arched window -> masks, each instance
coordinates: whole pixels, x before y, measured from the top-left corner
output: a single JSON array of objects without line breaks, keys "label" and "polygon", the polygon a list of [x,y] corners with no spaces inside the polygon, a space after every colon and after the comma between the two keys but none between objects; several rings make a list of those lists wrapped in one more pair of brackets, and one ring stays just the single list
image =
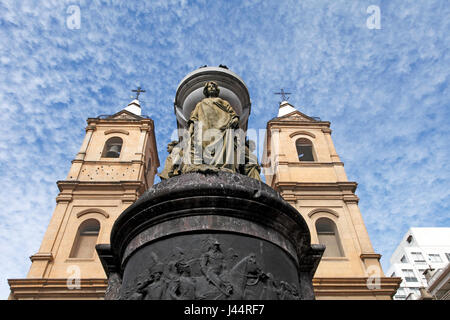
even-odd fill
[{"label": "arched window", "polygon": [[305,138],[300,138],[296,141],[296,145],[298,156],[299,161],[314,161],[313,150],[313,146],[311,141]]},{"label": "arched window", "polygon": [[326,245],[326,249],[323,255],[325,257],[343,257],[343,251],[341,246],[339,237],[337,229],[335,223],[331,220],[327,218],[321,218],[317,220],[315,225],[318,237],[319,243]]},{"label": "arched window", "polygon": [[100,224],[97,220],[93,219],[88,219],[81,224],[78,230],[76,238],[72,249],[70,254],[70,258],[92,258],[94,255],[95,247],[99,233],[100,228]]},{"label": "arched window", "polygon": [[123,140],[119,137],[112,137],[106,141],[102,154],[102,157],[113,158],[119,158],[123,143]]}]

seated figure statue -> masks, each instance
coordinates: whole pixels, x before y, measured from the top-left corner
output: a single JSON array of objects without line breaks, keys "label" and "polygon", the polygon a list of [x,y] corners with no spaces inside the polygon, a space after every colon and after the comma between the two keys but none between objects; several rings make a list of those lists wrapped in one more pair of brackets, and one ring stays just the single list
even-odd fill
[{"label": "seated figure statue", "polygon": [[168,144],[167,149],[168,155],[166,159],[163,171],[157,175],[162,179],[160,180],[165,180],[180,174],[181,168],[181,162],[182,150],[179,145],[178,141],[172,141]]},{"label": "seated figure statue", "polygon": [[246,140],[244,145],[245,136],[243,131],[239,130],[239,117],[227,101],[219,97],[220,89],[215,81],[210,81],[205,84],[203,91],[205,98],[197,103],[189,118],[187,135],[180,140],[169,143],[167,150],[169,154],[166,160],[164,170],[158,175],[163,181],[177,175],[190,172],[216,172],[220,170],[236,173],[240,173],[261,181],[260,174],[260,167],[254,154],[254,142]]},{"label": "seated figure statue", "polygon": [[257,156],[252,152],[256,149],[255,142],[252,140],[248,140],[248,138],[245,142],[245,162],[241,167],[240,171],[241,173],[250,177],[258,180],[261,181],[260,173],[261,169],[260,166],[257,161]]},{"label": "seated figure statue", "polygon": [[188,144],[189,151],[184,154],[183,168],[182,173],[197,171],[214,171],[223,170],[231,172],[239,172],[236,157],[236,143],[233,129],[239,128],[239,118],[231,106],[226,100],[219,98],[219,87],[215,82],[211,81],[206,83],[203,92],[205,98],[200,101],[192,112],[188,123],[190,140]]}]

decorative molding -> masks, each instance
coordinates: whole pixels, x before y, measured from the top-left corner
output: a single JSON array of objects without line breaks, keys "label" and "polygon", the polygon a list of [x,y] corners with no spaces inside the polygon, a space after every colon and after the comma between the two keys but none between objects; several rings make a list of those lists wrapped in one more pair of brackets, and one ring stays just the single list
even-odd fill
[{"label": "decorative molding", "polygon": [[[51,298],[68,299],[79,298],[88,299],[86,298],[104,299],[105,292],[107,287],[107,279],[81,279],[81,288],[78,290],[71,290],[67,288],[67,279],[9,279],[8,282],[11,289],[10,299]],[[367,288],[367,277],[357,278],[348,278],[313,278],[314,291],[317,299],[331,298],[336,297],[345,297],[349,299],[354,299],[370,297],[374,299],[379,298],[391,299],[399,286],[402,279],[385,277],[380,278],[381,289],[372,289]]]},{"label": "decorative molding", "polygon": [[57,203],[64,202],[69,202],[73,200],[71,199],[73,199],[71,194],[60,194],[56,197],[56,201]]},{"label": "decorative molding", "polygon": [[295,136],[300,135],[305,135],[309,136],[313,138],[317,138],[316,137],[314,134],[307,131],[299,130],[301,131],[297,131],[290,134],[289,137],[292,138]]},{"label": "decorative molding", "polygon": [[67,287],[67,279],[36,279],[31,278],[27,279],[8,279],[8,283],[11,289],[10,300],[33,299],[104,299],[105,293],[107,286],[107,279],[100,278],[80,279],[80,288],[76,290],[72,290]]},{"label": "decorative molding", "polygon": [[381,258],[381,254],[373,253],[362,253],[360,256],[360,257],[362,260],[369,259],[375,259],[380,260]]},{"label": "decorative molding", "polygon": [[103,210],[98,208],[89,208],[84,210],[83,210],[79,212],[76,214],[77,218],[79,218],[84,215],[91,213],[97,213],[102,215],[106,218],[109,218],[109,214]]},{"label": "decorative molding", "polygon": [[37,261],[49,261],[49,262],[53,261],[54,257],[53,257],[52,253],[37,253],[29,257],[32,262]]},{"label": "decorative molding", "polygon": [[343,197],[343,201],[347,203],[354,203],[358,204],[359,202],[359,197],[358,197],[354,194],[352,195],[344,195]]},{"label": "decorative molding", "polygon": [[343,181],[339,182],[294,182],[296,181],[284,182],[278,181],[275,185],[276,190],[281,190],[279,189],[288,190],[299,191],[303,190],[308,191],[331,191],[346,192],[355,193],[357,186],[356,182]]},{"label": "decorative molding", "polygon": [[118,133],[122,134],[129,135],[129,132],[125,130],[121,129],[109,129],[104,132],[104,135],[110,135],[108,134]]},{"label": "decorative molding", "polygon": [[315,214],[320,212],[324,212],[329,213],[333,215],[337,218],[339,218],[339,214],[335,211],[331,209],[327,208],[315,208],[308,213],[308,217],[310,217],[310,218]]},{"label": "decorative molding", "polygon": [[280,165],[285,165],[299,167],[306,167],[310,166],[319,167],[332,167],[336,165],[340,166],[344,166],[343,162],[328,162],[308,161],[300,161],[296,162],[288,161],[278,161],[277,164]]},{"label": "decorative molding", "polygon": [[313,278],[314,293],[319,300],[323,298],[341,297],[345,297],[348,299],[359,299],[359,297],[364,298],[370,297],[374,299],[378,299],[382,297],[385,299],[392,299],[392,297],[396,292],[402,280],[401,278],[381,277],[380,280],[380,287],[376,289],[369,289],[367,285],[369,280],[367,277],[355,277],[353,278],[349,277],[337,278]]},{"label": "decorative molding", "polygon": [[96,125],[94,124],[90,124],[85,128],[86,132],[90,130],[95,131],[96,129]]}]

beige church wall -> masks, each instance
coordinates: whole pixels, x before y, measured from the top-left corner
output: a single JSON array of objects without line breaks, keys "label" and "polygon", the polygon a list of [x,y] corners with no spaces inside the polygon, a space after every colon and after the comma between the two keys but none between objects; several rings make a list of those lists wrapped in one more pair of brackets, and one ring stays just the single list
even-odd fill
[{"label": "beige church wall", "polygon": [[[86,133],[78,153],[75,156],[66,179],[57,182],[60,191],[56,198],[56,206],[38,252],[31,257],[32,263],[26,279],[9,279],[13,299],[102,299],[106,288],[106,276],[97,254],[94,249],[92,258],[75,258],[70,256],[77,239],[79,227],[85,220],[94,219],[99,222],[100,228],[96,243],[110,243],[110,233],[115,220],[131,204],[153,183],[155,174],[159,164],[152,119],[138,118],[128,112],[122,111],[108,119],[89,118]],[[123,141],[120,158],[101,157],[106,141],[112,137],[120,137]],[[66,281],[71,278],[81,277],[81,289],[69,290]]]},{"label": "beige church wall", "polygon": [[296,161],[295,163],[289,163],[286,165],[280,164],[278,173],[280,181],[286,181],[287,178],[289,181],[310,182],[337,182],[338,178],[332,164],[325,164],[314,162],[300,162]]},{"label": "beige church wall", "polygon": [[343,257],[323,257],[316,272],[315,277],[328,276],[331,272],[335,277],[366,276],[366,273],[360,259],[361,252],[358,248],[357,241],[355,233],[352,229],[351,220],[349,222],[343,205],[341,201],[328,201],[328,206],[323,206],[323,201],[311,200],[302,200],[297,202],[296,208],[306,221],[311,234],[311,243],[315,244],[319,244],[316,228],[316,221],[321,218],[327,218],[335,223],[338,233],[339,239],[343,253]]},{"label": "beige church wall", "polygon": [[[52,278],[63,278],[68,276],[67,268],[72,265],[78,265],[83,274],[82,277],[103,277],[105,276],[95,252],[92,259],[80,259],[70,258],[71,251],[74,245],[79,226],[85,221],[89,219],[96,219],[100,224],[100,229],[97,243],[109,243],[109,236],[113,222],[120,213],[122,204],[120,200],[111,201],[106,199],[102,200],[76,199],[69,205],[67,217],[60,227],[60,230],[56,239],[53,251],[54,259],[51,267],[46,276]],[[95,260],[95,264],[89,263]]]},{"label": "beige church wall", "polygon": [[125,162],[124,160],[119,160],[116,158],[110,158],[106,160],[85,163],[81,166],[79,175],[78,180],[83,181],[110,181],[133,180],[137,180],[139,176],[140,163]]},{"label": "beige church wall", "polygon": [[[123,141],[122,149],[119,158],[114,158],[112,159],[123,161],[129,161],[136,160],[136,156],[135,154],[137,150],[142,150],[142,146],[139,145],[141,133],[140,125],[126,125],[122,124],[112,125],[108,123],[104,125],[97,125],[87,149],[85,160],[89,161],[108,160],[111,158],[101,157],[106,141],[111,138],[116,137],[120,137]],[[108,133],[108,131],[113,131],[112,133]]]}]

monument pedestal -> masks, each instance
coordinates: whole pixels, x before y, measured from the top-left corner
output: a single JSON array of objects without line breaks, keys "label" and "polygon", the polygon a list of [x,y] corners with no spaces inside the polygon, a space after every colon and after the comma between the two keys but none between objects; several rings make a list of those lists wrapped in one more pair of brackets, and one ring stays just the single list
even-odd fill
[{"label": "monument pedestal", "polygon": [[97,245],[97,251],[110,281],[105,299],[190,299],[230,299],[234,300],[257,299],[314,299],[312,278],[324,250],[324,246],[310,244],[310,235],[307,225],[297,210],[284,201],[278,193],[264,183],[243,175],[225,172],[211,173],[187,173],[164,181],[147,190],[137,201],[123,212],[115,222],[111,235],[111,245]]}]

